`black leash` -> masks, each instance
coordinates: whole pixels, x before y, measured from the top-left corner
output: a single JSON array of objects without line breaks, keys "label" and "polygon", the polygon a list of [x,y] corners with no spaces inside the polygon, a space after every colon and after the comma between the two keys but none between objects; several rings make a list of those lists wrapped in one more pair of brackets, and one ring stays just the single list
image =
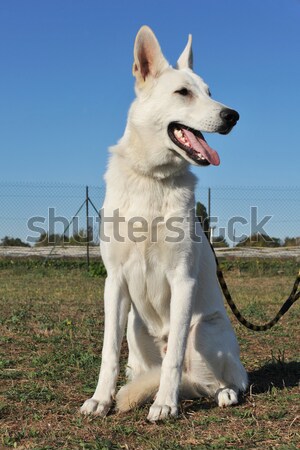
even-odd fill
[{"label": "black leash", "polygon": [[253,324],[246,319],[244,317],[240,312],[236,306],[233,300],[229,291],[222,272],[220,268],[218,260],[214,249],[211,243],[210,244],[216,261],[217,269],[217,276],[225,298],[226,298],[227,302],[233,313],[239,322],[247,328],[254,331],[265,331],[271,329],[282,317],[300,297],[300,291],[298,291],[300,280],[300,271],[295,281],[291,292],[289,296],[274,318],[266,324],[261,325],[257,325]]}]

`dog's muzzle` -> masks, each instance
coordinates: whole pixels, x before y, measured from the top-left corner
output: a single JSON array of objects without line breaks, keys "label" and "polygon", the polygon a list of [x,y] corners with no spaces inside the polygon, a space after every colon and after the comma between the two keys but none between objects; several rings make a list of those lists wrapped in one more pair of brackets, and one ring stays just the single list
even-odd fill
[{"label": "dog's muzzle", "polygon": [[221,110],[220,115],[222,119],[223,123],[222,129],[218,131],[221,134],[228,134],[231,130],[236,124],[240,117],[238,112],[232,109],[226,108],[225,108]]}]

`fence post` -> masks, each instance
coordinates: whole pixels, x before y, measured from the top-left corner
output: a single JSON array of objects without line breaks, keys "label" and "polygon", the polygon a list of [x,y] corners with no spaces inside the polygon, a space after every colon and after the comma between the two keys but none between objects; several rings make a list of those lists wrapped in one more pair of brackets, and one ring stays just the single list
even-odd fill
[{"label": "fence post", "polygon": [[208,237],[209,243],[211,240],[211,224],[210,226],[211,218],[211,189],[209,186],[208,191]]},{"label": "fence post", "polygon": [[90,237],[89,228],[89,189],[87,185],[86,188],[86,251],[87,265],[87,269],[89,272],[90,263],[89,244]]}]

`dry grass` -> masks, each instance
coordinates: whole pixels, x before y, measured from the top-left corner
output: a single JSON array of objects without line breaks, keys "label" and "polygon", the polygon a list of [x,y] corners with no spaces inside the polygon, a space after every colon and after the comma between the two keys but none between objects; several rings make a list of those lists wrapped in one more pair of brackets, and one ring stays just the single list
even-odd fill
[{"label": "dry grass", "polygon": [[[0,448],[10,448],[44,450],[49,449],[85,449],[89,450],[128,449],[156,449],[160,450],[177,449],[269,449],[292,450],[300,447],[299,379],[300,365],[299,353],[300,341],[298,329],[300,313],[297,304],[272,331],[265,333],[253,333],[242,327],[232,318],[241,346],[242,359],[249,373],[251,386],[239,406],[228,409],[218,409],[211,399],[183,403],[180,418],[156,425],[146,423],[147,406],[125,415],[110,414],[105,420],[84,418],[78,414],[78,409],[84,399],[92,393],[97,379],[103,330],[103,316],[102,303],[104,279],[100,277],[91,277],[82,269],[75,267],[43,268],[21,265],[16,268],[3,267],[0,273]],[[274,315],[291,288],[293,277],[284,273],[265,276],[264,273],[242,272],[235,266],[233,270],[226,272],[225,275],[234,298],[246,316],[259,323]],[[127,350],[125,343],[122,352],[122,365],[125,366]],[[124,370],[118,382],[124,383]]]}]

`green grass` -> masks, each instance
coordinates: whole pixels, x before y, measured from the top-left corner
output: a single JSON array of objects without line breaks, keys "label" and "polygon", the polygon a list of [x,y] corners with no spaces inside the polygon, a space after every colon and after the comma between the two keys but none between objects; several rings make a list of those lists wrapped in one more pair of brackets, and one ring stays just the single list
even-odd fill
[{"label": "green grass", "polygon": [[[148,405],[124,415],[111,414],[105,419],[81,417],[78,410],[83,401],[93,393],[98,374],[103,336],[103,268],[99,262],[93,264],[90,274],[86,272],[84,263],[77,261],[51,261],[47,267],[41,266],[40,261],[1,260],[0,268],[0,448],[12,448],[42,450],[63,449],[110,450],[119,449],[164,450],[263,449],[296,450],[300,445],[299,391],[300,360],[299,355],[300,340],[298,328],[300,314],[299,305],[295,305],[272,331],[265,333],[250,332],[238,324],[229,311],[241,346],[241,357],[249,373],[250,386],[239,406],[220,410],[211,399],[183,402],[179,419],[160,424],[151,424],[146,421]],[[235,302],[249,320],[260,323],[272,317],[288,294],[298,270],[295,261],[249,261],[227,260],[222,262],[225,276]],[[121,365],[125,369],[127,350],[125,341],[122,348]],[[125,382],[123,369],[118,381],[119,385]]]}]

